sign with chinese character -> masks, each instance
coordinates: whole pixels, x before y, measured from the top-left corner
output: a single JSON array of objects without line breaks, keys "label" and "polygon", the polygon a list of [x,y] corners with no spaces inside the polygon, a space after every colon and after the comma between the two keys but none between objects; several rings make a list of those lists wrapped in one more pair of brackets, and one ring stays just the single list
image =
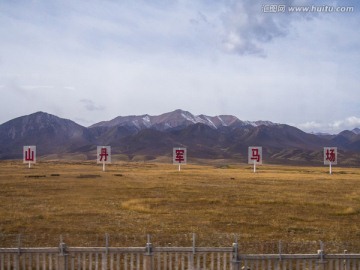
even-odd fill
[{"label": "sign with chinese character", "polygon": [[324,147],[324,165],[329,165],[329,174],[332,174],[332,165],[336,165],[337,163],[337,147]]},{"label": "sign with chinese character", "polygon": [[254,165],[253,171],[255,174],[256,170],[256,165],[258,164],[262,164],[262,147],[256,146],[252,146],[248,148],[248,163]]},{"label": "sign with chinese character", "polygon": [[251,164],[262,164],[262,147],[256,147],[252,146],[248,148],[248,163]]},{"label": "sign with chinese character", "polygon": [[179,172],[181,169],[181,165],[185,165],[187,161],[187,155],[186,148],[173,148],[173,164],[179,166],[178,168]]},{"label": "sign with chinese character", "polygon": [[337,147],[324,147],[324,165],[336,165],[337,163]]},{"label": "sign with chinese character", "polygon": [[186,164],[187,160],[186,155],[186,148],[173,148],[173,164],[177,165],[180,164]]},{"label": "sign with chinese character", "polygon": [[23,146],[23,163],[28,163],[30,169],[31,164],[35,164],[36,162],[36,146]]},{"label": "sign with chinese character", "polygon": [[109,146],[97,146],[97,163],[101,163],[110,164],[111,162],[111,147]]},{"label": "sign with chinese character", "polygon": [[111,162],[111,147],[109,146],[97,146],[97,161],[98,165],[99,163],[103,164],[103,171],[105,171],[105,164],[110,164]]}]

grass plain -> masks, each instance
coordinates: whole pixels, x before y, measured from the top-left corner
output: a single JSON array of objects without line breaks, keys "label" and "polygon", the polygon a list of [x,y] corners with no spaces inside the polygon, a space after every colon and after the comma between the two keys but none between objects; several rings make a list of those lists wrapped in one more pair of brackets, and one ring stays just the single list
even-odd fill
[{"label": "grass plain", "polygon": [[[299,242],[303,241],[348,242],[360,242],[360,169],[333,167],[333,174],[329,176],[327,167],[304,167],[265,165],[258,167],[257,173],[253,173],[251,166],[243,164],[214,165],[185,165],[179,173],[176,166],[167,164],[144,162],[123,162],[107,165],[106,171],[102,173],[102,166],[89,162],[39,162],[30,169],[19,161],[0,161],[0,224],[1,246],[13,244],[13,238],[5,236],[12,235],[37,236],[37,245],[57,245],[60,234],[69,245],[78,246],[93,235],[119,235],[123,237],[120,245],[144,245],[147,233],[172,245],[191,245],[188,235],[195,233],[201,236],[202,245],[218,245],[222,236],[236,235],[242,241],[272,241]],[[139,243],[133,243],[137,237],[144,240]],[[229,246],[233,242],[227,238]]]}]

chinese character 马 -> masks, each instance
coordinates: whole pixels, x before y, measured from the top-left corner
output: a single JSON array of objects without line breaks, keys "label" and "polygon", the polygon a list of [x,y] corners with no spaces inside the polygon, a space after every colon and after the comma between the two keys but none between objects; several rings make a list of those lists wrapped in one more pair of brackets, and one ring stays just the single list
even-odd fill
[{"label": "chinese character \u9a6c", "polygon": [[259,149],[257,148],[253,148],[252,150],[251,148],[252,152],[251,160],[256,160],[256,162],[260,162],[260,160]]},{"label": "chinese character \u9a6c", "polygon": [[262,147],[256,146],[252,146],[248,148],[248,163],[251,164],[257,163],[258,164],[262,164]]}]

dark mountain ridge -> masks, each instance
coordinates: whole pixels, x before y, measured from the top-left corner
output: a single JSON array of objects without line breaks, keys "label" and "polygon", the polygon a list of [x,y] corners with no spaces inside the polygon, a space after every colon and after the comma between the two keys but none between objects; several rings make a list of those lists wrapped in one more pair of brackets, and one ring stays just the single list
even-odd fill
[{"label": "dark mountain ridge", "polygon": [[184,111],[179,109],[172,112],[165,113],[157,116],[151,116],[147,114],[138,116],[134,115],[128,116],[119,116],[109,121],[102,121],[91,126],[88,128],[107,127],[122,126],[135,127],[139,130],[150,128],[156,129],[162,131],[176,128],[177,129],[182,128],[196,124],[203,124],[215,129],[231,126],[234,127],[240,127],[250,125],[250,126],[269,125],[277,125],[269,121],[257,121],[253,122],[240,120],[236,117],[231,115],[226,115],[212,116],[200,115],[196,116],[187,111]]},{"label": "dark mountain ridge", "polygon": [[48,156],[56,154],[64,154],[68,157],[78,154],[92,158],[97,145],[111,145],[113,154],[125,156],[130,160],[135,156],[145,156],[155,158],[161,156],[171,156],[173,147],[182,146],[188,148],[189,158],[216,159],[232,159],[247,163],[247,150],[249,146],[262,146],[265,159],[267,163],[283,163],[322,164],[322,147],[327,146],[338,146],[342,159],[341,164],[348,165],[354,165],[359,162],[360,144],[360,135],[355,131],[343,131],[337,135],[327,136],[306,133],[297,128],[283,124],[276,124],[269,121],[261,121],[253,122],[240,120],[234,116],[226,115],[212,117],[204,115],[195,116],[188,112],[179,110],[156,116],[145,115],[137,116],[120,116],[108,121],[103,121],[86,128],[70,120],[61,118],[47,113],[39,112],[29,115],[16,118],[0,125],[0,159],[22,159],[22,146],[27,145],[36,145],[38,156]]}]

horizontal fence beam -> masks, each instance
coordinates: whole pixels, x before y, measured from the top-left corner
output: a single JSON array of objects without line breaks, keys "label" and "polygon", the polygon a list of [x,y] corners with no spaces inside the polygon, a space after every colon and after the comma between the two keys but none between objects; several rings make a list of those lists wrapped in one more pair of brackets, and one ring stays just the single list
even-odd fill
[{"label": "horizontal fence beam", "polygon": [[[250,260],[277,259],[317,259],[321,258],[325,259],[360,259],[360,254],[355,253],[321,254],[315,253],[317,254],[245,254],[239,253],[239,259]],[[66,247],[64,252],[68,253],[137,253],[146,253],[147,251],[146,247]],[[150,253],[223,253],[231,253],[235,251],[230,247],[196,247],[195,249],[192,247],[153,247]],[[0,248],[0,253],[4,254],[9,253],[9,254],[28,253],[38,253],[57,254],[61,252],[60,247],[41,247],[39,248]]]},{"label": "horizontal fence beam", "polygon": [[56,254],[60,252],[60,249],[57,247],[42,247],[40,248],[0,248],[0,253],[37,253],[41,253]]},{"label": "horizontal fence beam", "polygon": [[145,253],[147,248],[143,247],[95,247],[68,247],[65,252],[72,253],[92,252],[95,253]]},{"label": "horizontal fence beam", "polygon": [[208,253],[227,252],[233,252],[233,248],[225,247],[179,247],[153,247],[152,251],[155,252],[160,252],[177,253],[181,252],[186,253],[190,252],[194,253]]},{"label": "horizontal fence beam", "polygon": [[347,254],[342,253],[340,254],[321,254],[323,255],[317,254],[239,254],[239,259],[244,260],[272,260],[279,259],[283,260],[288,259],[288,260],[293,259],[307,259],[311,260],[320,259],[322,258],[323,260],[328,259],[360,259],[360,254]]}]

